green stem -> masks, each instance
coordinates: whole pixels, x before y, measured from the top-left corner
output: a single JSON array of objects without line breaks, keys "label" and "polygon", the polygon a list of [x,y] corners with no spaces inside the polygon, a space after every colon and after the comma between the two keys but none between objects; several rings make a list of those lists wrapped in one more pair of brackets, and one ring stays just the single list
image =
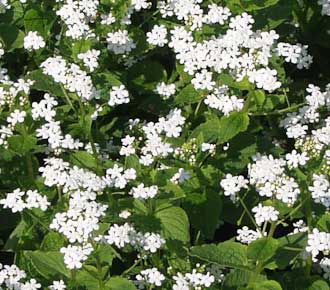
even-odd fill
[{"label": "green stem", "polygon": [[121,274],[120,276],[123,277],[130,272],[138,265],[139,265],[142,260],[142,258],[139,258],[139,259],[135,261],[135,263]]},{"label": "green stem", "polygon": [[245,211],[249,217],[256,228],[257,229],[259,229],[259,227],[256,223],[254,218],[245,204],[241,197],[238,194],[238,199],[240,202]]},{"label": "green stem", "polygon": [[74,106],[73,105],[68,94],[67,93],[63,85],[61,83],[60,85],[61,89],[64,95],[67,102],[73,111],[78,115],[78,113]]}]

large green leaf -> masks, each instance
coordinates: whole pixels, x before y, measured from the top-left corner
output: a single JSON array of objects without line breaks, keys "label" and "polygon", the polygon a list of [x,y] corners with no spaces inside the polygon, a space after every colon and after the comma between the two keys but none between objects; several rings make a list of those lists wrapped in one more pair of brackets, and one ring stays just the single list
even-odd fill
[{"label": "large green leaf", "polygon": [[160,219],[163,231],[166,238],[179,240],[185,242],[189,242],[190,238],[189,231],[189,220],[186,213],[182,208],[176,207],[169,207],[156,212],[156,217]]},{"label": "large green leaf", "polygon": [[22,155],[23,155],[31,151],[36,147],[37,143],[37,138],[33,136],[29,135],[25,136],[19,135],[12,135],[8,140],[9,148],[18,153]]},{"label": "large green leaf", "polygon": [[192,84],[188,84],[187,86],[180,90],[180,92],[176,95],[175,99],[175,103],[178,104],[182,105],[183,104],[191,104],[199,102],[202,98],[202,95],[198,92],[196,90],[193,86]]},{"label": "large green leaf", "polygon": [[106,284],[107,289],[112,290],[136,290],[136,288],[133,283],[124,278],[118,277],[114,277],[110,279]]},{"label": "large green leaf", "polygon": [[30,72],[27,76],[28,79],[33,80],[35,81],[32,87],[34,89],[50,93],[56,96],[64,96],[63,92],[59,84],[54,82],[54,81],[51,77],[44,74],[43,74],[41,70],[37,70]]},{"label": "large green leaf", "polygon": [[1,23],[0,26],[0,37],[4,43],[6,51],[9,51],[16,48],[21,48],[23,47],[24,37],[25,35],[23,31],[19,30],[16,26],[8,24]]},{"label": "large green leaf", "polygon": [[216,141],[221,144],[227,142],[241,132],[247,130],[249,123],[249,118],[247,112],[234,112],[228,116],[225,116],[220,119],[216,118],[212,118],[199,126],[193,131],[191,137],[196,137],[202,133],[205,141]]},{"label": "large green leaf", "polygon": [[65,267],[63,256],[60,252],[56,251],[45,252],[39,251],[26,251],[25,256],[29,258],[36,269],[41,275],[47,279],[49,279],[60,276],[64,276],[69,277],[71,272]]},{"label": "large green leaf", "polygon": [[270,281],[264,281],[254,284],[254,288],[252,289],[259,290],[282,290],[282,289],[281,285],[277,282],[273,280],[268,280]]},{"label": "large green leaf", "polygon": [[192,247],[190,255],[197,258],[207,262],[216,264],[220,266],[241,269],[246,270],[248,269],[247,250],[247,246],[235,242],[227,241],[217,245],[213,244],[209,244],[198,246]]},{"label": "large green leaf", "polygon": [[248,258],[254,261],[257,261],[262,262],[266,261],[274,255],[278,247],[279,243],[276,239],[272,238],[262,238],[253,242],[248,246],[247,253]]},{"label": "large green leaf", "polygon": [[26,31],[36,31],[40,33],[45,39],[50,32],[52,26],[55,21],[56,17],[51,10],[46,12],[48,13],[44,13],[43,11],[35,9],[30,9],[25,13],[24,18],[24,23]]}]

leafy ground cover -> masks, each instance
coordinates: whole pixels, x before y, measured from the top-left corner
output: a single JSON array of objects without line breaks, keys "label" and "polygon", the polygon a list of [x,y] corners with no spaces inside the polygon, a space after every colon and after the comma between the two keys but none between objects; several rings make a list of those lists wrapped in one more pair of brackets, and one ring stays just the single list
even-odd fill
[{"label": "leafy ground cover", "polygon": [[329,290],[330,268],[330,69],[330,0],[60,0],[0,0],[0,289],[49,290],[77,289],[100,290],[168,289],[177,290]]}]

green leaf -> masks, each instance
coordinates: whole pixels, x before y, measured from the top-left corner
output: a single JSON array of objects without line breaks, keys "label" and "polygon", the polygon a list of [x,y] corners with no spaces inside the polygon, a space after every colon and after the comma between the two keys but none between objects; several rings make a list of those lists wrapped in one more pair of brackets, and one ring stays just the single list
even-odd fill
[{"label": "green leaf", "polygon": [[[277,239],[279,243],[278,248],[274,256],[270,260],[265,267],[269,269],[274,269],[278,268],[281,269],[285,269],[293,261],[294,261],[297,256],[305,249],[307,242],[307,233],[298,233],[296,234],[290,235]],[[301,249],[301,251],[298,250]]]},{"label": "green leaf", "polygon": [[49,251],[59,251],[61,247],[63,247],[65,242],[65,238],[61,234],[54,232],[49,232],[44,238],[41,245],[41,250],[46,252]]},{"label": "green leaf", "polygon": [[236,269],[248,270],[247,250],[247,246],[235,242],[227,241],[217,245],[213,244],[210,244],[192,247],[190,255],[197,258],[207,262],[216,264],[223,267],[238,268]]},{"label": "green leaf", "polygon": [[44,252],[40,251],[25,251],[25,256],[29,258],[36,269],[41,275],[47,279],[51,279],[59,275],[63,275],[69,278],[70,274],[64,263],[63,255],[57,251]]},{"label": "green leaf", "polygon": [[330,215],[329,213],[325,213],[325,214],[321,216],[317,223],[318,228],[323,231],[328,232],[330,231]]},{"label": "green leaf", "polygon": [[33,136],[30,135],[26,136],[18,135],[14,135],[9,138],[8,139],[9,148],[18,153],[22,155],[24,155],[29,152],[33,150],[36,147],[37,143],[37,138]]},{"label": "green leaf", "polygon": [[268,280],[270,281],[264,281],[254,284],[254,288],[252,289],[259,290],[282,290],[282,289],[281,285],[277,282],[273,280]]},{"label": "green leaf", "polygon": [[193,104],[198,102],[202,99],[202,95],[198,92],[195,89],[192,84],[190,84],[188,85],[182,89],[180,91],[175,97],[175,104],[180,104],[178,105],[187,104]]},{"label": "green leaf", "polygon": [[186,213],[182,208],[176,207],[169,207],[156,212],[156,217],[160,219],[165,238],[168,238],[185,242],[189,242],[190,238],[189,229],[189,220]]},{"label": "green leaf", "polygon": [[97,168],[97,163],[93,155],[85,151],[77,151],[73,153],[72,153],[70,157],[72,163],[81,167],[86,167],[90,169],[94,169]]},{"label": "green leaf", "polygon": [[238,134],[239,133],[244,131],[248,128],[249,122],[249,118],[247,113],[241,112],[235,112],[230,115],[226,117],[221,118],[220,122],[219,135],[219,142],[224,143],[228,141]]},{"label": "green leaf", "polygon": [[47,13],[45,13],[40,10],[32,9],[30,9],[25,13],[24,18],[24,22],[25,30],[28,31],[36,31],[40,33],[45,39],[50,32],[52,26],[55,21],[56,17],[52,12],[53,11],[47,11]]},{"label": "green leaf", "polygon": [[[201,231],[204,236],[209,239],[213,239],[214,234],[219,224],[220,216],[222,209],[222,201],[221,197],[219,193],[211,190],[207,190],[204,194],[196,194],[194,197],[190,193],[187,197],[186,200],[192,196],[193,198],[190,202],[185,203],[185,207],[187,211],[192,227]],[[198,199],[198,204],[195,204],[194,199]]]},{"label": "green leaf", "polygon": [[111,290],[136,290],[136,288],[132,282],[127,280],[127,279],[119,277],[113,277],[106,283],[106,287],[110,288],[108,289]]},{"label": "green leaf", "polygon": [[330,289],[328,283],[323,280],[319,279],[320,280],[316,280],[311,283],[306,290],[328,290]]},{"label": "green leaf", "polygon": [[205,141],[216,141],[220,144],[227,142],[241,132],[247,130],[249,123],[249,118],[247,113],[243,112],[234,112],[228,116],[222,117],[221,119],[213,118],[207,121],[196,128],[192,133],[191,137],[196,137],[202,133]]},{"label": "green leaf", "polygon": [[56,96],[64,96],[63,92],[59,84],[54,82],[54,80],[49,76],[43,74],[41,70],[36,70],[31,72],[27,75],[27,79],[33,80],[35,81],[33,85],[32,86],[33,89],[50,93]]},{"label": "green leaf", "polygon": [[254,261],[257,261],[262,262],[266,261],[274,255],[278,247],[279,243],[276,239],[272,238],[262,238],[253,242],[248,246],[247,253],[248,258]]},{"label": "green leaf", "polygon": [[23,31],[19,30],[16,26],[8,24],[2,24],[4,23],[0,24],[0,38],[1,38],[5,45],[5,51],[9,51],[16,48],[21,48],[23,47],[24,37],[25,35]]},{"label": "green leaf", "polygon": [[86,265],[83,270],[79,270],[76,275],[76,283],[81,286],[85,286],[86,288],[84,289],[95,290],[104,290],[100,288],[99,279],[96,277],[98,277],[98,273],[96,268],[92,266]]}]

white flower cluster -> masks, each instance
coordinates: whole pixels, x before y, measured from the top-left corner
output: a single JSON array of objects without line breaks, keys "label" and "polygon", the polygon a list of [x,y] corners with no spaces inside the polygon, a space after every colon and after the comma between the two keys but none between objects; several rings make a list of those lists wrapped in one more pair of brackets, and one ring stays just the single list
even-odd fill
[{"label": "white flower cluster", "polygon": [[72,93],[76,93],[83,101],[88,101],[99,96],[99,94],[94,87],[90,76],[88,76],[86,72],[80,69],[78,65],[74,64],[68,64],[65,59],[59,56],[47,58],[41,65],[42,70],[43,68],[43,73],[52,77],[54,81],[63,85],[68,91]]},{"label": "white flower cluster", "polygon": [[0,13],[5,13],[7,9],[10,9],[11,7],[10,2],[7,0],[1,0],[0,3]]},{"label": "white flower cluster", "polygon": [[[309,93],[306,97],[306,105],[300,108],[298,112],[289,113],[285,119],[281,122],[281,126],[286,129],[286,133],[289,138],[302,139],[307,136],[308,126],[309,123],[314,124],[318,122],[320,117],[319,110],[320,109],[325,106],[329,108],[330,104],[330,91],[321,92],[320,88],[316,86],[310,84],[306,90]],[[327,125],[324,129],[315,130],[313,133],[312,141],[316,142],[318,146],[322,147],[326,145],[330,144],[330,141],[324,137],[324,130],[329,130]]]},{"label": "white flower cluster", "polygon": [[108,206],[97,202],[91,199],[95,199],[95,194],[88,192],[84,192],[78,190],[71,194],[69,202],[69,209],[65,212],[60,213],[56,213],[56,214],[50,225],[50,228],[57,231],[67,237],[68,241],[71,243],[79,242],[77,243],[86,243],[91,236],[93,232],[99,229],[99,225],[98,224],[101,217],[105,215],[105,212]]},{"label": "white flower cluster", "polygon": [[107,209],[107,205],[96,202],[97,193],[103,191],[107,185],[103,178],[93,173],[75,166],[70,168],[69,163],[57,158],[45,159],[45,166],[38,168],[44,178],[44,184],[47,186],[56,186],[65,193],[69,193],[69,198],[68,208],[64,213],[57,212],[50,225],[50,228],[57,231],[65,236],[71,244],[78,243],[78,245],[70,245],[66,247],[62,247],[61,251],[64,255],[64,259],[65,263],[69,269],[81,268],[82,264],[93,250],[92,246],[87,242],[93,237],[94,231],[98,230],[100,219],[104,216]]},{"label": "white flower cluster", "polygon": [[108,187],[113,187],[121,189],[125,188],[128,182],[136,179],[136,170],[132,168],[126,169],[125,171],[123,167],[119,167],[116,163],[112,168],[107,169],[104,179],[105,182]]},{"label": "white flower cluster", "polygon": [[278,220],[279,213],[274,207],[270,206],[264,206],[260,203],[259,202],[258,206],[252,208],[252,212],[254,213],[254,217],[256,221],[256,222],[259,226],[266,222],[273,222]]},{"label": "white flower cluster", "polygon": [[237,201],[237,193],[239,193],[243,188],[247,188],[248,186],[248,180],[245,179],[244,176],[232,176],[231,174],[227,174],[224,179],[221,180],[220,185],[224,190],[224,194],[225,196],[229,196],[230,198],[233,202]]},{"label": "white flower cluster", "polygon": [[192,290],[190,289],[200,290],[205,288],[209,288],[215,281],[215,277],[208,272],[206,274],[198,272],[197,269],[193,269],[191,273],[187,273],[183,274],[179,272],[172,278],[175,280],[175,284],[174,284],[172,289],[175,290]]},{"label": "white flower cluster", "polygon": [[109,106],[113,106],[122,104],[126,104],[130,102],[129,93],[126,89],[124,85],[119,85],[121,86],[114,86],[110,91],[110,97],[108,102]]},{"label": "white flower cluster", "polygon": [[127,30],[119,30],[115,32],[109,32],[107,36],[108,48],[108,50],[116,54],[125,54],[131,52],[136,46],[133,41],[129,36]]},{"label": "white flower cluster", "polygon": [[330,0],[318,0],[318,4],[322,6],[322,15],[325,15],[330,16]]},{"label": "white flower cluster", "polygon": [[285,160],[281,159],[275,159],[272,155],[266,156],[262,156],[258,154],[255,158],[253,164],[249,164],[249,172],[250,184],[255,186],[260,196],[270,197],[274,196],[278,199],[291,206],[295,203],[300,193],[299,185],[297,183],[294,178],[290,177],[285,173],[286,165]]},{"label": "white flower cluster", "polygon": [[3,49],[3,45],[4,44],[0,43],[0,58],[5,54],[4,47]]},{"label": "white flower cluster", "polygon": [[147,233],[138,232],[131,224],[125,223],[124,225],[120,225],[116,224],[112,225],[109,229],[107,235],[97,237],[96,240],[105,242],[111,245],[114,245],[119,248],[123,248],[127,245],[131,245],[138,250],[143,250],[152,253],[154,253],[165,244],[165,240],[157,233],[151,233],[147,232]]},{"label": "white flower cluster", "polygon": [[229,87],[227,86],[220,86],[222,87],[215,88],[212,94],[207,95],[205,100],[203,102],[211,108],[212,108],[216,109],[220,111],[225,115],[229,115],[231,112],[235,111],[239,111],[243,109],[244,105],[244,100],[240,99],[235,96],[230,96],[228,95]]},{"label": "white flower cluster", "polygon": [[248,226],[243,226],[242,229],[238,229],[237,232],[238,235],[237,235],[236,239],[242,243],[247,244],[249,244],[254,241],[258,239],[263,237],[263,235],[258,229],[256,230],[252,230],[247,227]]},{"label": "white flower cluster", "polygon": [[137,276],[136,274],[136,280],[145,284],[159,287],[161,286],[163,281],[165,280],[165,276],[160,272],[159,272],[157,268],[149,268],[151,269],[146,269],[141,271]]},{"label": "white flower cluster", "polygon": [[318,229],[314,228],[312,232],[313,233],[308,234],[308,239],[306,249],[307,252],[311,254],[314,261],[317,261],[317,256],[321,253],[323,253],[328,254],[330,250],[330,233],[322,232],[321,233]]},{"label": "white flower cluster", "polygon": [[42,177],[45,177],[44,184],[50,187],[54,186],[58,186],[63,187],[63,192],[68,193],[66,192],[78,190],[83,190],[96,193],[103,191],[106,186],[105,181],[104,183],[103,178],[98,176],[94,173],[76,166],[70,167],[69,163],[64,161],[59,158],[48,158],[44,160],[45,166],[39,168],[39,171],[42,172]]},{"label": "white flower cluster", "polygon": [[287,153],[286,156],[287,165],[292,168],[297,168],[297,167],[306,165],[306,164],[309,159],[306,152],[300,153],[299,153],[295,150],[294,149],[291,153]]},{"label": "white flower cluster", "polygon": [[136,199],[144,199],[144,200],[153,198],[157,195],[158,191],[158,187],[156,186],[145,187],[143,183],[142,183],[137,186],[138,187],[133,187],[129,193],[131,195]]},{"label": "white flower cluster", "polygon": [[123,156],[129,156],[133,154],[135,154],[136,150],[135,151],[134,145],[135,137],[134,137],[127,135],[125,137],[121,139],[122,145],[121,149],[120,150],[119,154]]},{"label": "white flower cluster", "polygon": [[85,0],[60,0],[56,2],[64,2],[63,5],[56,13],[66,25],[67,29],[65,35],[74,39],[80,39],[84,38],[93,37],[94,34],[89,26],[89,23],[94,21],[97,15],[98,11],[99,1],[97,0],[83,1]]},{"label": "white flower cluster", "polygon": [[[274,31],[253,31],[252,26],[254,23],[254,19],[246,13],[236,16],[230,17],[230,12],[225,8],[214,4],[209,6],[209,13],[203,17],[203,9],[200,8],[198,1],[189,0],[185,1],[176,1],[160,1],[158,5],[163,16],[164,17],[176,15],[179,20],[183,20],[191,24],[190,28],[194,29],[202,25],[203,21],[210,23],[224,23],[228,18],[229,24],[229,29],[224,33],[215,38],[201,42],[196,42],[191,31],[187,31],[183,26],[176,26],[170,31],[171,37],[168,44],[174,51],[179,62],[184,65],[184,70],[193,76],[192,83],[196,89],[211,90],[209,101],[214,107],[222,107],[216,99],[218,94],[214,92],[215,86],[215,82],[213,79],[213,73],[219,74],[225,72],[230,73],[236,81],[242,81],[245,77],[252,83],[256,84],[257,87],[271,92],[279,88],[281,84],[277,79],[277,71],[271,68],[269,59],[277,52],[284,55],[286,59],[294,63],[300,68],[308,67],[312,63],[312,58],[307,53],[307,47],[300,44],[291,46],[291,44],[281,43],[278,50],[276,41],[280,36]],[[226,103],[231,102],[233,107],[241,107],[241,104],[234,104],[241,101],[234,98],[225,101]]]},{"label": "white flower cluster", "polygon": [[12,129],[17,125],[15,124],[19,124],[24,122],[26,115],[26,111],[21,111],[17,109],[14,110],[14,111],[10,113],[10,114],[7,118],[7,122]]},{"label": "white flower cluster", "polygon": [[32,116],[33,120],[38,121],[36,120],[44,119],[46,122],[37,129],[36,130],[36,134],[39,139],[48,141],[48,146],[46,149],[46,153],[54,152],[56,154],[60,153],[66,149],[72,150],[76,149],[83,147],[83,143],[79,139],[75,139],[69,134],[64,135],[61,129],[59,121],[55,121],[56,113],[55,107],[58,103],[55,98],[49,95],[50,94],[45,94],[43,99],[39,102],[32,102]]},{"label": "white flower cluster", "polygon": [[190,179],[191,175],[192,174],[188,171],[184,170],[184,168],[179,168],[178,172],[173,175],[170,180],[172,182],[176,184],[181,184],[185,182],[185,181]]},{"label": "white flower cluster", "polygon": [[144,145],[141,149],[140,163],[146,166],[150,165],[156,157],[166,157],[174,151],[170,144],[162,140],[162,135],[165,135],[167,137],[172,137],[176,138],[180,136],[182,129],[182,127],[185,123],[185,118],[181,114],[181,109],[174,108],[166,117],[167,118],[161,117],[156,123],[150,122],[143,126],[142,130],[146,138],[144,141]]},{"label": "white flower cluster", "polygon": [[323,277],[328,280],[330,280],[330,259],[326,257],[324,257],[324,259],[323,257],[319,263],[320,266],[323,272]]},{"label": "white flower cluster", "polygon": [[19,104],[23,106],[27,102],[26,97],[30,92],[30,87],[35,83],[29,79],[25,80],[23,79],[19,79],[15,82],[10,80],[6,69],[1,69],[0,67],[0,84],[5,85],[0,87],[0,106],[2,107],[6,105],[10,107],[13,105],[16,100],[19,100]]},{"label": "white flower cluster", "polygon": [[170,97],[175,94],[176,90],[176,88],[175,84],[167,84],[164,82],[160,82],[162,83],[157,84],[156,91],[159,95],[163,97],[164,100],[168,99]]},{"label": "white flower cluster", "polygon": [[25,282],[20,281],[24,279],[25,279],[27,275],[25,271],[21,270],[15,265],[10,266],[8,265],[4,265],[0,264],[0,287],[5,287],[5,289],[26,290],[36,290],[41,288],[41,284],[36,281],[35,279],[31,279]]},{"label": "white flower cluster", "polygon": [[66,288],[66,286],[63,280],[58,280],[60,281],[53,281],[53,284],[49,286],[49,289],[52,290],[65,290]]},{"label": "white flower cluster", "polygon": [[308,228],[304,220],[298,220],[298,221],[293,223],[294,230],[293,231],[291,234],[295,234],[305,232],[309,231],[308,230]]},{"label": "white flower cluster", "polygon": [[312,197],[316,203],[319,203],[323,205],[328,209],[330,208],[330,183],[327,177],[328,176],[315,174],[313,176],[313,185],[308,188],[311,192],[312,193]]},{"label": "white flower cluster", "polygon": [[43,38],[39,35],[38,36],[38,32],[34,31],[29,31],[27,35],[24,38],[24,48],[30,51],[35,50],[37,50],[41,48],[44,48],[46,44]]},{"label": "white flower cluster", "polygon": [[99,63],[98,64],[98,59],[100,55],[100,51],[99,50],[91,49],[83,53],[81,53],[77,55],[78,59],[80,59],[83,61],[84,65],[84,66],[88,68],[90,72],[92,72],[98,67]]},{"label": "white flower cluster", "polygon": [[18,188],[19,189],[16,189],[12,192],[6,194],[6,198],[0,200],[0,204],[5,208],[10,208],[13,213],[22,211],[25,209],[31,209],[38,208],[42,210],[42,211],[46,211],[48,207],[51,204],[48,201],[46,196],[43,196],[35,190],[29,190],[25,192]]},{"label": "white flower cluster", "polygon": [[216,144],[207,143],[203,142],[205,143],[202,143],[201,150],[203,152],[208,152],[212,155],[214,155],[216,150]]},{"label": "white flower cluster", "polygon": [[308,55],[308,50],[307,52],[308,46],[297,43],[299,44],[292,45],[288,43],[285,43],[281,42],[277,44],[277,51],[279,55],[285,57],[285,61],[294,64],[296,64],[298,69],[309,68],[309,67],[313,61],[312,56]]},{"label": "white flower cluster", "polygon": [[78,245],[78,246],[74,245],[70,245],[66,247],[61,247],[60,251],[64,256],[64,262],[66,265],[68,269],[79,269],[83,266],[83,262],[87,260],[89,255],[93,252],[93,248],[90,244],[86,244],[82,246]]},{"label": "white flower cluster", "polygon": [[167,36],[167,30],[165,26],[163,25],[155,25],[152,29],[151,31],[146,34],[148,43],[157,46],[162,47],[166,44],[168,43]]}]

